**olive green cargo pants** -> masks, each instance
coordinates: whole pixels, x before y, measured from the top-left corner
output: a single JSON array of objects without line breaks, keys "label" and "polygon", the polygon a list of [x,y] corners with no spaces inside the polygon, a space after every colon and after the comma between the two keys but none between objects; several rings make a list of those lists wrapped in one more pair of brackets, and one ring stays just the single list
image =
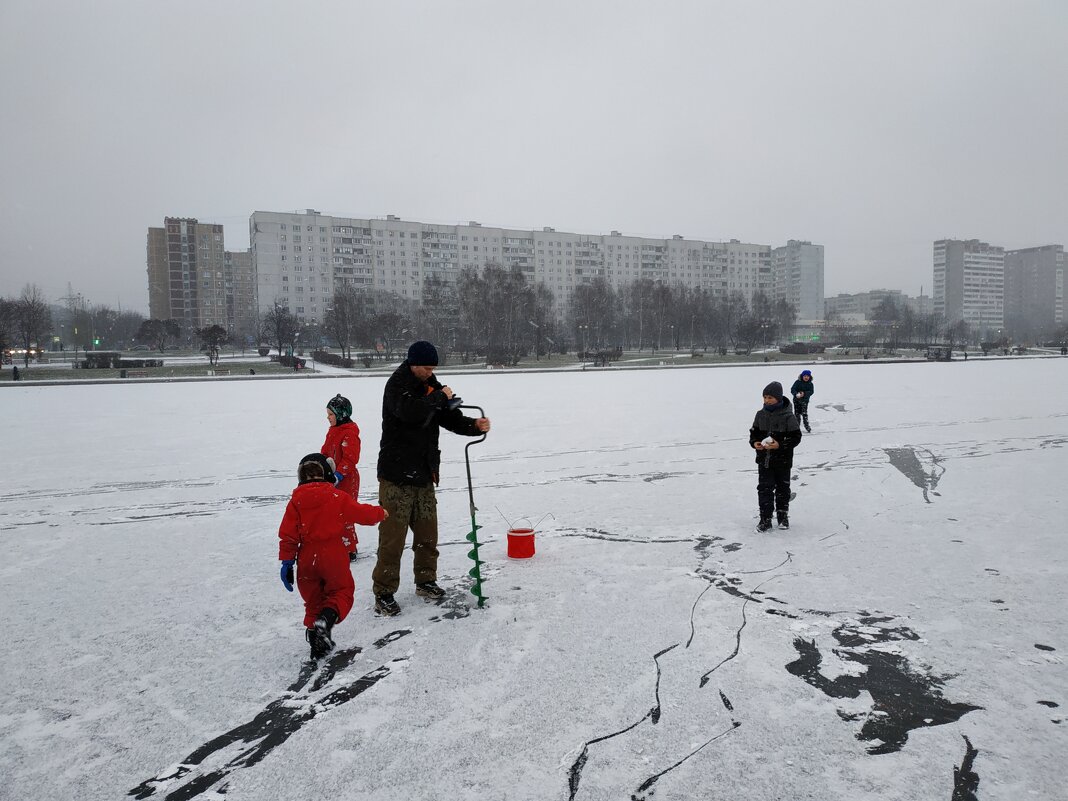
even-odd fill
[{"label": "olive green cargo pants", "polygon": [[400,565],[408,528],[412,530],[414,582],[418,583],[437,580],[438,534],[435,487],[432,483],[422,486],[405,486],[379,480],[379,504],[388,511],[389,517],[379,524],[379,536],[377,562],[372,575],[374,595],[394,594],[399,588]]}]

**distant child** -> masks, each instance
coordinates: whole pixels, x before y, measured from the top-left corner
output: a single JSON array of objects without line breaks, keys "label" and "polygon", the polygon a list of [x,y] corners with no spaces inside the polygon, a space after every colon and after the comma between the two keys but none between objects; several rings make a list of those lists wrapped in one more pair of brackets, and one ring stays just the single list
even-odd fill
[{"label": "distant child", "polygon": [[[360,432],[358,426],[351,420],[352,406],[348,399],[338,394],[328,402],[326,415],[330,425],[320,453],[333,460],[336,479],[338,488],[357,501],[360,485],[360,476],[357,465],[359,461],[361,448]],[[353,536],[349,550],[350,560],[355,559],[357,552],[356,540]]]},{"label": "distant child", "polygon": [[811,371],[806,369],[800,373],[799,378],[792,384],[791,393],[796,414],[799,424],[803,420],[805,431],[811,433],[808,417],[808,407],[811,397],[814,393],[814,386]]},{"label": "distant child", "polygon": [[772,528],[772,514],[776,511],[779,528],[789,529],[788,511],[790,499],[790,483],[794,448],[800,443],[802,435],[798,421],[792,411],[790,401],[783,396],[782,385],[778,382],[772,382],[763,389],[763,407],[756,413],[749,437],[750,444],[756,451],[756,462],[758,466],[758,497],[760,520],[756,530],[764,533]]},{"label": "distant child", "polygon": [[331,634],[334,625],[345,619],[353,604],[354,584],[349,565],[348,548],[343,539],[354,534],[354,525],[377,525],[389,516],[381,506],[361,504],[334,486],[334,477],[326,457],[316,452],[304,457],[298,467],[298,486],[293,492],[279,529],[281,570],[279,575],[286,589],[292,593],[296,566],[296,585],[305,604],[304,624],[313,660],[325,656],[334,646]]}]

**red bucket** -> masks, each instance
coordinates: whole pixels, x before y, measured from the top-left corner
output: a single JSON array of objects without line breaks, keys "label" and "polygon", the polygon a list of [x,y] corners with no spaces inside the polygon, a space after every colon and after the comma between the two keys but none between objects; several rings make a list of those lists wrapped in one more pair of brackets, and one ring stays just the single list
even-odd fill
[{"label": "red bucket", "polygon": [[508,531],[507,538],[507,554],[509,558],[520,559],[526,559],[531,557],[535,554],[534,533],[534,528],[513,528]]}]

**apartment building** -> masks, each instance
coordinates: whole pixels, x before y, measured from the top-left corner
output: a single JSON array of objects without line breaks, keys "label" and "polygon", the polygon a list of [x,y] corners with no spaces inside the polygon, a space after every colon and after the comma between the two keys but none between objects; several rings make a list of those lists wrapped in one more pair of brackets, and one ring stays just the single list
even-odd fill
[{"label": "apartment building", "polygon": [[[773,264],[770,246],[738,242],[713,242],[674,236],[668,239],[627,236],[613,230],[609,235],[562,232],[550,227],[535,230],[489,227],[475,221],[455,226],[406,221],[389,214],[384,220],[336,217],[310,209],[300,212],[254,212],[250,218],[250,240],[258,310],[265,313],[278,299],[304,321],[322,321],[335,287],[349,283],[359,289],[388,291],[416,302],[421,301],[423,281],[434,278],[452,281],[463,267],[480,268],[489,262],[520,270],[534,283],[542,283],[555,295],[558,313],[566,314],[576,287],[602,277],[616,290],[640,278],[704,289],[718,296],[737,289],[750,298],[758,291],[771,289]],[[820,249],[820,288],[822,292],[822,246],[810,246]]]},{"label": "apartment building", "polygon": [[251,252],[247,250],[240,252],[225,251],[224,264],[224,280],[226,288],[226,309],[228,330],[237,337],[256,339],[258,331],[258,317],[256,310],[255,280],[253,274]]},{"label": "apartment building", "polygon": [[1064,289],[1065,255],[1063,246],[1054,244],[1030,248],[1004,251],[1004,308],[1005,326],[1010,336],[1019,342],[1029,342],[1048,335],[1064,324]]},{"label": "apartment building", "polygon": [[196,219],[167,217],[162,228],[149,228],[147,240],[147,267],[149,288],[150,318],[177,320],[186,332],[211,324],[227,325],[227,308],[225,271],[225,252],[222,225],[199,223]]},{"label": "apartment building", "polygon": [[771,255],[772,267],[772,289],[770,293],[773,300],[785,300],[796,309],[799,321],[812,321],[824,318],[824,247],[807,241],[789,240],[785,246],[775,248]]},{"label": "apartment building", "polygon": [[975,239],[969,240],[944,239],[933,242],[933,299],[935,312],[942,315],[948,324],[964,320],[976,332],[983,337],[1004,326],[1005,249]]},{"label": "apartment building", "polygon": [[254,335],[256,331],[255,285],[250,251],[233,253],[225,250],[223,225],[200,223],[194,218],[167,217],[162,228],[149,228],[147,236],[147,267],[149,290],[149,313],[151,318],[178,321],[184,334],[190,335],[195,329],[218,324],[232,334]]},{"label": "apartment building", "polygon": [[893,303],[899,308],[904,308],[907,302],[907,296],[900,290],[876,289],[865,292],[852,294],[839,294],[825,299],[824,308],[826,317],[837,316],[841,317],[850,316],[858,316],[867,320],[873,319],[875,312],[886,299]]}]

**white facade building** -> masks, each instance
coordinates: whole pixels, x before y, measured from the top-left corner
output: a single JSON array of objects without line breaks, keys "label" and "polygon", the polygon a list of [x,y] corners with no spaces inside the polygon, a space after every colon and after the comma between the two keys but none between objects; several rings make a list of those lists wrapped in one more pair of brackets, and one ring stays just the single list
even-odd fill
[{"label": "white facade building", "polygon": [[947,323],[954,323],[963,320],[981,334],[1004,327],[1004,297],[1005,253],[1003,248],[976,240],[943,240],[934,241],[933,252],[934,311],[944,316]]},{"label": "white facade building", "polygon": [[789,240],[786,246],[776,248],[772,255],[772,290],[770,294],[773,300],[787,300],[796,310],[800,321],[812,321],[824,319],[824,247],[807,241]]},{"label": "white facade building", "polygon": [[[532,283],[543,283],[555,296],[558,313],[565,314],[577,286],[602,277],[616,290],[641,278],[706,290],[717,296],[740,290],[749,300],[759,290],[772,290],[772,251],[769,245],[695,240],[676,235],[668,240],[626,236],[615,230],[608,235],[560,232],[548,227],[537,230],[486,227],[475,221],[460,225],[441,225],[402,220],[390,214],[385,220],[332,217],[310,209],[300,213],[256,211],[250,216],[250,240],[259,311],[266,312],[278,299],[303,321],[322,321],[335,287],[348,283],[360,289],[386,291],[420,302],[424,280],[433,276],[451,281],[463,267],[480,268],[489,262],[523,271]],[[822,247],[799,243],[818,250],[820,307],[822,303]]]}]

